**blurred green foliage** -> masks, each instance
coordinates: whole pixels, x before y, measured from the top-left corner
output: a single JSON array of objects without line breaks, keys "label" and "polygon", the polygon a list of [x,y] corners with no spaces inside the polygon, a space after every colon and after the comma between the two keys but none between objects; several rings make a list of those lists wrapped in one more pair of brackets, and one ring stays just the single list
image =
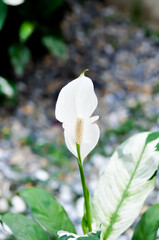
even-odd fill
[{"label": "blurred green foliage", "polygon": [[39,0],[38,2],[38,6],[40,13],[43,8],[43,13],[42,11],[43,16],[47,17],[48,16],[59,7],[64,3],[64,0],[44,0],[46,1],[42,0]]},{"label": "blurred green foliage", "polygon": [[[106,157],[110,157],[117,146],[117,144],[121,143],[127,138],[136,133],[144,131],[150,131],[150,130],[154,124],[155,126],[157,121],[158,121],[159,117],[157,113],[153,115],[149,116],[146,115],[144,111],[144,106],[139,103],[138,102],[135,106],[131,107],[128,108],[129,114],[129,118],[118,126],[119,127],[109,129],[105,131],[105,133],[101,135],[97,146],[90,154],[91,155],[95,154],[97,152]],[[111,151],[107,152],[107,147],[111,146]]]},{"label": "blurred green foliage", "polygon": [[42,38],[42,42],[44,46],[46,46],[47,49],[54,55],[58,57],[60,57],[64,59],[67,59],[68,58],[68,54],[67,47],[64,41],[63,40],[63,39],[52,36],[45,36]]},{"label": "blurred green foliage", "polygon": [[5,78],[4,79],[1,75],[0,78],[0,99],[1,103],[6,103],[10,106],[16,102],[17,94],[17,89],[15,84],[9,81]]},{"label": "blurred green foliage", "polygon": [[154,44],[159,45],[159,31],[156,27],[154,28],[152,24],[148,24],[150,23],[144,18],[143,9],[143,1],[141,0],[134,0],[133,3],[132,8],[130,14],[130,20],[136,25],[140,28],[143,29],[144,33],[146,37],[151,37],[153,40]]},{"label": "blurred green foliage", "polygon": [[10,84],[9,84],[8,80],[2,77],[0,77],[0,94],[3,94],[9,97],[9,98],[13,97],[14,93],[14,91]]},{"label": "blurred green foliage", "polygon": [[31,59],[35,61],[41,57],[48,51],[52,54],[57,57],[61,57],[66,60],[67,54],[67,46],[61,32],[60,26],[60,22],[62,21],[65,11],[69,8],[65,1],[66,0],[26,0],[20,5],[14,6],[5,4],[2,0],[0,0],[0,35],[1,57],[3,60],[3,66],[0,70],[0,75],[9,77],[12,76],[13,70],[16,77],[22,77]]},{"label": "blurred green foliage", "polygon": [[32,22],[26,21],[22,23],[19,30],[19,37],[20,41],[24,43],[25,42],[26,42],[34,31],[35,30],[35,26]]},{"label": "blurred green foliage", "polygon": [[142,1],[140,0],[134,0],[133,3],[131,15],[131,19],[135,22],[137,22],[141,21],[142,7]]},{"label": "blurred green foliage", "polygon": [[24,70],[31,58],[31,53],[29,49],[25,45],[21,44],[12,44],[9,48],[9,55],[11,63],[17,76],[21,76],[22,75]]},{"label": "blurred green foliage", "polygon": [[35,140],[33,136],[32,135],[28,135],[26,138],[22,139],[21,140],[22,144],[29,146],[30,146],[33,152],[43,157],[46,157],[53,165],[64,166],[64,165],[67,166],[70,161],[70,160],[72,157],[72,155],[68,150],[65,144],[66,143],[58,144],[55,142],[38,143],[38,140]]},{"label": "blurred green foliage", "polygon": [[6,4],[5,4],[0,0],[0,31],[2,29],[7,16],[7,11],[8,9]]}]

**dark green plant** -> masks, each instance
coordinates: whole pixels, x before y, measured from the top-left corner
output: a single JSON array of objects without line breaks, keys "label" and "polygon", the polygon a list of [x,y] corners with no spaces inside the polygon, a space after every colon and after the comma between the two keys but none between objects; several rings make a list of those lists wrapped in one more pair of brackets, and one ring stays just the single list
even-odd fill
[{"label": "dark green plant", "polygon": [[[16,6],[11,6],[6,4],[1,0],[0,1],[0,43],[2,48],[1,53],[1,58],[3,58],[3,62],[4,66],[0,71],[0,75],[9,75],[8,69],[12,67],[16,76],[21,77],[26,69],[27,66],[31,59],[32,58],[36,60],[39,56],[41,56],[47,51],[51,52],[54,56],[58,57],[67,58],[67,48],[60,29],[60,23],[62,19],[67,6],[66,5],[65,0],[37,0],[39,1],[26,0],[23,4]],[[9,35],[8,33],[13,33]]]}]

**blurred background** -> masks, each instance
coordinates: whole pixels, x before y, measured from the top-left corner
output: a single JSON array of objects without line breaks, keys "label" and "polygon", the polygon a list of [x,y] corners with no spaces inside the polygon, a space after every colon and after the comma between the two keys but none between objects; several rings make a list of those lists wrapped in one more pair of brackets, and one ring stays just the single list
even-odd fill
[{"label": "blurred background", "polygon": [[[80,223],[82,215],[83,204],[82,189],[76,160],[65,146],[61,124],[56,121],[54,114],[55,103],[60,89],[67,83],[80,75],[86,69],[90,70],[85,74],[93,80],[99,104],[95,113],[100,116],[99,123],[101,135],[98,145],[85,162],[84,167],[88,186],[92,195],[97,181],[103,167],[107,164],[109,158],[117,146],[128,137],[137,132],[150,130],[159,131],[159,1],[155,0],[68,0],[0,0],[0,144],[0,216],[9,211],[19,213],[30,214],[24,202],[17,194],[18,190],[31,186],[42,186],[52,193],[62,204],[68,212],[77,229],[78,233],[81,233]],[[157,178],[156,187],[145,203],[142,212],[151,205],[159,202],[159,178]],[[0,239],[15,240],[4,227],[0,224]],[[118,239],[122,240],[130,240],[135,224]]]}]

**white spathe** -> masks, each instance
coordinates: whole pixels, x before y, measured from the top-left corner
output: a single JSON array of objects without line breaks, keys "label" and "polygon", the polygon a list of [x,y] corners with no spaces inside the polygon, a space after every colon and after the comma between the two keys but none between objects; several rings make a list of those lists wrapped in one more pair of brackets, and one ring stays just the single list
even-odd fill
[{"label": "white spathe", "polygon": [[139,214],[145,200],[149,193],[153,190],[155,183],[155,177],[151,178],[159,166],[159,151],[156,151],[156,146],[159,142],[159,137],[150,142],[146,145],[146,140],[149,135],[148,131],[133,136],[126,141],[117,148],[106,167],[97,184],[93,200],[94,216],[93,230],[97,230],[101,227],[102,235],[104,240],[116,240],[134,221]]},{"label": "white spathe", "polygon": [[[99,128],[95,122],[98,118],[98,116],[91,116],[97,106],[98,101],[94,91],[94,87],[91,79],[81,74],[78,78],[72,81],[62,88],[59,94],[56,105],[55,112],[56,119],[63,123],[65,141],[68,148],[77,158],[76,140],[78,133],[76,133],[76,127],[78,120],[82,121],[82,132],[79,133],[80,139],[80,149],[82,161],[89,154],[96,145],[99,139],[99,135],[100,133]],[[79,127],[79,128],[81,132],[81,127]]]},{"label": "white spathe", "polygon": [[24,3],[25,0],[3,0],[4,3],[8,5],[16,6],[21,4]]}]

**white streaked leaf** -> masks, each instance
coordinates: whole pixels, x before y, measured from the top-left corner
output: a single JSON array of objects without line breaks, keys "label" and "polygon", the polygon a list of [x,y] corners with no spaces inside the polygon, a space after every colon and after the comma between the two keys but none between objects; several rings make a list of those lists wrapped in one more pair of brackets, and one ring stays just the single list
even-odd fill
[{"label": "white streaked leaf", "polygon": [[101,232],[100,231],[94,232],[89,232],[88,234],[81,236],[65,231],[61,230],[63,231],[59,231],[58,234],[59,238],[58,236],[58,240],[100,240],[100,236]]},{"label": "white streaked leaf", "polygon": [[159,142],[159,132],[150,133],[146,132],[136,135],[130,138],[118,147],[100,178],[96,188],[93,202],[94,214],[94,231],[101,228],[103,240],[114,240],[130,226],[139,214],[143,204],[145,200],[149,193],[153,190],[155,182],[155,177],[152,177],[158,168],[159,164],[159,154],[158,147],[156,147]]}]

